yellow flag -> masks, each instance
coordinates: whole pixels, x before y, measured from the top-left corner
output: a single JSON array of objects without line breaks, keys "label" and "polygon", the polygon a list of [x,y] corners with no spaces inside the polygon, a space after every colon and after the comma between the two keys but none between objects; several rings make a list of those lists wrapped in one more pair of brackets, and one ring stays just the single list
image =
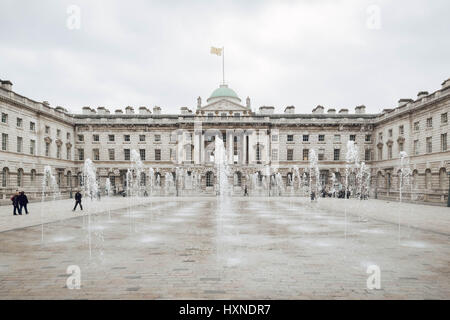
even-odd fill
[{"label": "yellow flag", "polygon": [[222,55],[222,48],[219,48],[211,47],[211,49],[210,53],[213,54],[220,56]]}]

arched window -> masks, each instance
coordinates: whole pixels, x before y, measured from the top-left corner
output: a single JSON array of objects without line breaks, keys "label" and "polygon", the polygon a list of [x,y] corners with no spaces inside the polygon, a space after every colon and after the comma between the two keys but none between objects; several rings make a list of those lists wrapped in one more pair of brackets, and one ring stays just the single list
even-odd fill
[{"label": "arched window", "polygon": [[214,177],[212,172],[210,171],[209,170],[206,174],[206,187],[212,187],[214,183]]},{"label": "arched window", "polygon": [[142,186],[146,186],[146,174],[143,172],[141,172],[140,177],[140,185]]},{"label": "arched window", "polygon": [[439,185],[440,189],[446,189],[447,173],[445,168],[441,168],[439,172]]},{"label": "arched window", "polygon": [[391,188],[391,175],[392,174],[388,173],[386,175],[386,188],[389,189]]},{"label": "arched window", "polygon": [[30,173],[30,178],[31,186],[34,186],[36,181],[36,170],[34,169],[32,169]]},{"label": "arched window", "polygon": [[425,188],[427,189],[431,189],[432,187],[432,174],[430,169],[426,169],[425,174]]},{"label": "arched window", "polygon": [[3,167],[2,176],[2,187],[6,187],[8,186],[9,174],[9,169],[5,167],[4,169]]},{"label": "arched window", "polygon": [[376,186],[379,188],[382,187],[382,173],[379,171],[377,174],[376,182]]},{"label": "arched window", "polygon": [[17,176],[17,187],[22,187],[23,185],[23,169],[18,169]]},{"label": "arched window", "polygon": [[241,186],[242,182],[242,176],[241,172],[237,171],[239,172],[235,172],[234,177],[234,186]]},{"label": "arched window", "polygon": [[412,187],[415,189],[419,188],[418,187],[418,170],[414,170],[412,176]]}]

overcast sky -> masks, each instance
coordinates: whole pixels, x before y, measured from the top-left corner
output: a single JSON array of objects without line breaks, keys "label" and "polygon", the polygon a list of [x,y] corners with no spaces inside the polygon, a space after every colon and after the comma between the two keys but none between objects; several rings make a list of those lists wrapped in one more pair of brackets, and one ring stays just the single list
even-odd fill
[{"label": "overcast sky", "polygon": [[[297,113],[309,113],[316,106],[353,109],[356,105],[366,104],[367,111],[375,113],[384,108],[395,107],[399,98],[414,98],[421,89],[431,92],[440,88],[442,82],[450,76],[450,0],[331,1],[185,1],[44,1],[0,0],[0,79],[12,80],[14,91],[38,101],[48,100],[52,106],[60,105],[74,112],[80,112],[83,106],[106,106],[112,110],[128,106],[161,106],[164,113],[178,113],[180,107],[186,106],[195,110],[197,97],[201,96],[204,102],[221,81],[221,57],[210,55],[210,46],[225,47],[225,80],[244,102],[249,95],[254,110],[263,105],[272,105],[281,113],[287,105],[295,105]],[[75,26],[73,16],[66,12],[71,4],[80,7],[80,29],[70,29]]]}]

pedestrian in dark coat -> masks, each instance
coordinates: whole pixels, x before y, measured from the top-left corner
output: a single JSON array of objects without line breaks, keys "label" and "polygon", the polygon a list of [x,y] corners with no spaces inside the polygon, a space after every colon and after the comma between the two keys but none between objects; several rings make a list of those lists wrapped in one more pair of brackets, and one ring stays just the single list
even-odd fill
[{"label": "pedestrian in dark coat", "polygon": [[14,209],[13,211],[13,215],[17,215],[16,213],[17,211],[20,215],[21,214],[19,208],[19,193],[16,189],[16,193],[11,197],[12,204]]},{"label": "pedestrian in dark coat", "polygon": [[28,213],[27,207],[28,201],[28,199],[23,190],[18,197],[19,210],[19,214],[22,214],[22,209],[24,208],[27,215]]},{"label": "pedestrian in dark coat", "polygon": [[80,209],[83,210],[81,202],[82,196],[80,192],[78,190],[75,195],[75,207],[74,205],[73,211],[75,211],[79,203],[80,206]]},{"label": "pedestrian in dark coat", "polygon": [[245,185],[244,188],[244,196],[248,196],[248,192],[247,185]]}]

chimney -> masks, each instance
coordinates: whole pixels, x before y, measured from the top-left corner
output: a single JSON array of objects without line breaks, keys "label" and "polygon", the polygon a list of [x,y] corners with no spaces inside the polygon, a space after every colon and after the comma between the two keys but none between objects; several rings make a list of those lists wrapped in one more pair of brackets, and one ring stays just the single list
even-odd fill
[{"label": "chimney", "polygon": [[287,106],[284,111],[285,114],[294,114],[295,112],[295,106]]},{"label": "chimney", "polygon": [[341,114],[348,114],[348,109],[344,108],[343,108],[341,109],[340,109],[338,113]]},{"label": "chimney", "polygon": [[426,91],[420,91],[417,96],[419,100],[425,97],[426,96],[427,96],[430,94]]},{"label": "chimney", "polygon": [[161,107],[157,106],[153,107],[153,114],[158,115],[162,114],[161,113]]},{"label": "chimney", "polygon": [[98,107],[97,109],[97,113],[103,115],[111,113],[109,111],[109,110],[104,107]]},{"label": "chimney", "polygon": [[329,109],[328,109],[327,113],[330,114],[336,114],[336,109],[332,108],[331,108]]},{"label": "chimney", "polygon": [[367,108],[363,105],[359,105],[361,106],[356,106],[355,109],[355,114],[365,114],[365,108]]},{"label": "chimney", "polygon": [[442,89],[444,89],[450,87],[450,78],[446,80],[442,83]]},{"label": "chimney", "polygon": [[125,113],[128,114],[134,114],[134,110],[133,107],[129,106],[128,105],[125,109]]},{"label": "chimney", "polygon": [[150,110],[146,107],[144,106],[140,106],[139,109],[139,114],[144,115],[146,115],[151,114]]},{"label": "chimney", "polygon": [[259,113],[262,114],[273,114],[274,112],[274,107],[272,106],[261,106],[259,109]]},{"label": "chimney", "polygon": [[311,111],[313,112],[311,113],[316,114],[323,114],[324,112],[324,107],[319,105]]},{"label": "chimney", "polygon": [[82,108],[82,114],[87,115],[91,114],[95,114],[96,112],[95,110],[90,108],[89,106],[86,106]]},{"label": "chimney", "polygon": [[183,115],[188,114],[189,109],[186,107],[181,107],[180,109],[180,113]]},{"label": "chimney", "polygon": [[116,115],[122,115],[123,113],[124,112],[120,109],[116,109],[115,112]]},{"label": "chimney", "polygon": [[7,90],[12,91],[12,82],[8,80],[2,80],[1,83],[1,87]]},{"label": "chimney", "polygon": [[398,107],[401,107],[411,102],[413,102],[413,100],[408,98],[403,98],[399,100],[398,103]]}]

